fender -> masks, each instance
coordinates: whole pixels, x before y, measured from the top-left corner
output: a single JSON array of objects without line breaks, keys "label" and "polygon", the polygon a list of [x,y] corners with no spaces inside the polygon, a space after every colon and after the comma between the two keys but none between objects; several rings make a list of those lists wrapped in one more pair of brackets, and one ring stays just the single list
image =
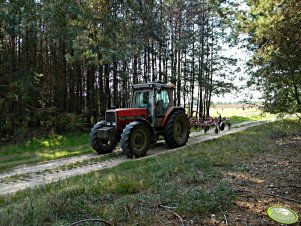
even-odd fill
[{"label": "fender", "polygon": [[165,126],[165,124],[171,114],[172,113],[177,110],[181,110],[181,111],[185,112],[184,108],[180,107],[170,107],[167,112],[162,122],[161,126]]},{"label": "fender", "polygon": [[150,122],[145,119],[141,118],[138,118],[134,120],[145,124],[146,124],[149,129],[151,133],[151,142],[152,144],[157,142],[158,139],[156,133],[154,129],[150,123]]}]

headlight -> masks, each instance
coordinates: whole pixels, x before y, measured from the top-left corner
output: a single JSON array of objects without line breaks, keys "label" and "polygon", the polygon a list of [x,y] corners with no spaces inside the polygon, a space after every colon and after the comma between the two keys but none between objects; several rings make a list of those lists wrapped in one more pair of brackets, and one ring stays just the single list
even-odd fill
[{"label": "headlight", "polygon": [[116,122],[113,122],[112,125],[115,126],[116,126]]},{"label": "headlight", "polygon": [[110,126],[110,122],[107,122],[106,125],[109,126]]}]

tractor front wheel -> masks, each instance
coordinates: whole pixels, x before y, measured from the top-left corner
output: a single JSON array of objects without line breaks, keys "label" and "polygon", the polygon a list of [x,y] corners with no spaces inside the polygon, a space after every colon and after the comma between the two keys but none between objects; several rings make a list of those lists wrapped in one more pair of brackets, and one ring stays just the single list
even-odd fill
[{"label": "tractor front wheel", "polygon": [[166,124],[164,132],[164,138],[167,145],[171,148],[175,148],[186,145],[187,142],[189,137],[190,129],[188,118],[184,111],[179,110],[174,112],[170,116]]},{"label": "tractor front wheel", "polygon": [[93,149],[99,154],[104,154],[112,152],[115,148],[118,142],[117,137],[116,137],[109,139],[101,139],[97,137],[97,130],[103,127],[105,127],[105,121],[103,120],[94,125],[95,126],[91,129],[90,138],[90,142]]},{"label": "tractor front wheel", "polygon": [[135,156],[136,158],[144,156],[149,148],[150,144],[150,137],[151,137],[149,128],[144,123],[135,121],[127,125],[123,131],[122,135],[121,136],[121,147],[123,152],[127,157],[131,158]]}]

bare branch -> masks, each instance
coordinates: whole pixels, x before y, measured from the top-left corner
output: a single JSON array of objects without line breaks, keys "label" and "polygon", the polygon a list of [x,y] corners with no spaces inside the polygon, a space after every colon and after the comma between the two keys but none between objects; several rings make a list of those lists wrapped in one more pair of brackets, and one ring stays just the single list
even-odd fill
[{"label": "bare branch", "polygon": [[225,221],[225,225],[228,226],[228,223],[226,215],[222,209],[220,208],[221,211],[224,217]]},{"label": "bare branch", "polygon": [[113,225],[103,220],[99,219],[83,219],[85,220],[81,220],[71,224],[70,226],[73,226],[81,224],[87,222],[97,222],[104,223],[106,225],[111,226]]},{"label": "bare branch", "polygon": [[175,212],[169,209],[175,209],[175,207],[163,206],[164,205],[159,205],[157,206],[165,209],[167,210],[165,211],[167,211],[174,214],[177,218],[178,217],[181,222],[181,225],[184,226],[184,222],[181,216]]}]

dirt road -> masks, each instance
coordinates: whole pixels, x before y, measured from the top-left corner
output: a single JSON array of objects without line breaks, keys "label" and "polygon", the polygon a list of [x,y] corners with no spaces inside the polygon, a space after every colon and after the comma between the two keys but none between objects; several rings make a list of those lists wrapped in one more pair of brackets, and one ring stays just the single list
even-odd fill
[{"label": "dirt road", "polygon": [[[90,154],[47,162],[46,163],[19,167],[0,175],[0,195],[11,194],[24,189],[46,184],[65,179],[71,176],[80,175],[93,171],[114,167],[125,161],[139,161],[139,159],[127,159],[126,157],[119,155],[121,150],[116,149],[114,155],[110,154],[100,156],[96,154]],[[251,122],[234,125],[232,129],[218,134],[215,134],[213,130],[208,134],[204,135],[203,131],[191,133],[189,141],[186,146],[175,149],[169,149],[162,140],[159,142],[150,149],[146,158],[168,152],[172,152],[186,147],[193,144],[199,143],[244,130],[248,128],[267,123],[267,121],[258,121],[256,122]]]}]

